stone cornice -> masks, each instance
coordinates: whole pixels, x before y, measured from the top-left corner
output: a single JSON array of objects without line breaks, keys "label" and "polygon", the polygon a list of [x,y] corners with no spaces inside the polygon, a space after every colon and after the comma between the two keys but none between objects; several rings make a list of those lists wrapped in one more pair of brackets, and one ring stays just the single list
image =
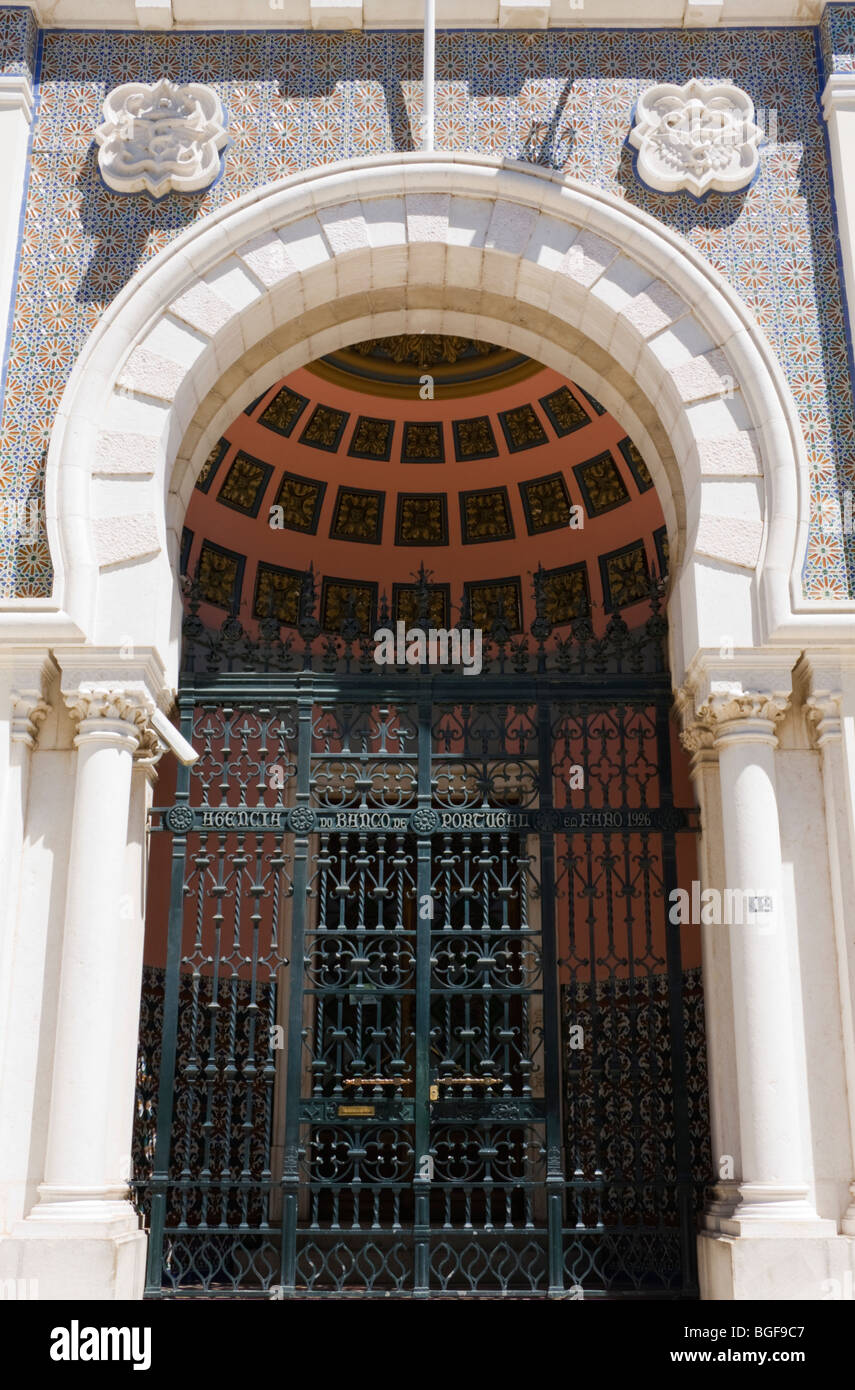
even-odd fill
[{"label": "stone cornice", "polygon": [[64,695],[81,687],[114,687],[118,689],[129,687],[141,687],[145,689],[153,703],[167,711],[172,705],[172,694],[166,685],[163,664],[154,649],[141,647],[129,652],[122,648],[86,646],[77,646],[57,650],[54,655],[61,670],[61,685]]},{"label": "stone cornice", "polygon": [[849,73],[834,73],[830,75],[823,90],[821,99],[823,114],[827,122],[831,115],[839,111],[850,111],[855,110],[855,72]]},{"label": "stone cornice", "polygon": [[[175,28],[186,29],[246,29],[285,28],[301,30],[332,28],[417,29],[421,26],[422,0],[302,0],[235,0],[217,5],[217,20],[212,22],[210,0],[182,0],[179,22],[175,22],[173,0],[110,0],[109,21],[104,21],[104,0],[64,0],[59,17],[53,0],[29,0],[31,8],[42,26],[95,29]],[[437,27],[481,29],[512,28],[531,30],[547,27],[569,28],[636,27],[641,21],[646,28],[753,27],[817,24],[825,8],[825,0],[766,0],[762,8],[746,15],[744,0],[683,0],[679,7],[655,0],[638,15],[630,17],[624,0],[599,0],[593,15],[590,6],[567,0],[437,0]]]},{"label": "stone cornice", "polygon": [[101,721],[110,725],[117,736],[134,738],[137,761],[155,762],[160,755],[160,743],[150,722],[156,708],[169,709],[173,698],[164,684],[163,667],[153,650],[143,650],[131,655],[115,649],[95,648],[75,648],[58,654],[61,671],[62,696],[78,728],[78,737],[98,734]]},{"label": "stone cornice", "polygon": [[29,77],[23,74],[5,74],[0,76],[0,110],[21,110],[29,124],[32,120],[34,107],[34,96],[32,84]]}]

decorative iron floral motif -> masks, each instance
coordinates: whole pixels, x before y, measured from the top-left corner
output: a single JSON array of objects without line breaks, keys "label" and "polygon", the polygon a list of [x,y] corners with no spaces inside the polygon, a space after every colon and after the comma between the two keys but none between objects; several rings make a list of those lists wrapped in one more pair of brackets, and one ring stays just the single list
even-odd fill
[{"label": "decorative iron floral motif", "polygon": [[202,543],[198,565],[198,584],[204,601],[231,611],[236,608],[240,598],[245,560],[244,556],[226,549],[206,540]]},{"label": "decorative iron floral motif", "polygon": [[522,605],[520,580],[516,576],[501,580],[470,583],[466,585],[466,597],[472,624],[491,633],[499,623],[514,634],[522,629]]},{"label": "decorative iron floral motif", "polygon": [[[607,574],[602,576],[607,608],[612,614],[603,632],[595,636],[587,593],[580,594],[576,578],[564,579],[565,570],[546,572],[540,567],[531,578],[536,616],[522,637],[521,578],[466,582],[459,602],[452,607],[449,586],[434,584],[422,565],[416,584],[393,586],[393,614],[410,626],[449,627],[454,614],[461,629],[479,626],[484,631],[483,664],[484,672],[533,673],[664,672],[666,623],[661,614],[666,585],[658,575],[648,579],[644,593],[640,582],[646,563],[642,556],[633,591],[647,602],[650,614],[631,631],[611,602]],[[365,676],[378,673],[373,635],[377,622],[377,584],[325,577],[318,612],[315,576],[311,568],[301,575],[296,620],[288,625],[273,615],[253,614],[258,620],[257,635],[247,630],[236,615],[236,605],[226,604],[232,614],[217,629],[206,628],[198,614],[201,602],[209,601],[200,581],[201,560],[195,578],[183,582],[187,608],[183,628],[184,672],[317,670]],[[388,627],[390,616],[384,595],[379,623]],[[554,637],[553,628],[569,620],[569,633]],[[578,614],[568,618],[571,604],[578,605]],[[613,571],[620,580],[620,564]],[[624,582],[622,596],[628,599]]]},{"label": "decorative iron floral motif", "polygon": [[240,450],[234,459],[218,495],[219,502],[252,517],[257,516],[265,489],[273,471],[271,466]]},{"label": "decorative iron floral motif", "polygon": [[395,543],[403,546],[420,545],[448,545],[447,499],[444,493],[432,494],[398,494]]},{"label": "decorative iron floral motif", "polygon": [[454,364],[463,356],[484,356],[504,350],[491,343],[455,336],[432,334],[411,334],[368,340],[353,345],[351,350],[363,356],[387,358],[399,364],[410,363],[420,367],[436,366],[441,363]]},{"label": "decorative iron floral motif", "polygon": [[524,404],[513,409],[499,413],[499,417],[506,440],[509,452],[515,452],[547,443],[547,435],[531,404]]},{"label": "decorative iron floral motif", "polygon": [[378,544],[381,540],[382,522],[385,494],[379,491],[339,488],[336,500],[330,535],[332,539]]},{"label": "decorative iron floral motif", "polygon": [[650,591],[650,575],[643,539],[599,557],[603,587],[605,612],[610,612],[637,602],[647,597]]},{"label": "decorative iron floral motif", "polygon": [[484,416],[467,419],[454,420],[453,431],[456,455],[459,461],[468,461],[498,456],[498,449],[489,417]]},{"label": "decorative iron floral motif", "polygon": [[556,433],[562,437],[590,423],[590,417],[567,386],[563,386],[544,397],[540,401]]},{"label": "decorative iron floral motif", "polygon": [[[420,597],[423,589],[417,584],[397,584],[393,585],[392,614],[394,621],[403,621],[409,627],[420,621]],[[451,606],[450,586],[446,584],[429,584],[424,585],[428,625],[437,628],[447,628],[450,622]]]},{"label": "decorative iron floral motif", "polygon": [[214,476],[229,447],[229,441],[225,438],[221,438],[210,452],[196,480],[196,489],[206,493],[209,489]]},{"label": "decorative iron floral motif", "polygon": [[295,425],[309,403],[308,398],[284,386],[269,403],[259,417],[259,423],[287,437],[292,433]]},{"label": "decorative iron floral motif", "polygon": [[607,451],[598,456],[574,466],[574,473],[578,481],[589,516],[596,517],[621,505],[629,500],[629,493],[610,453]]},{"label": "decorative iron floral motif", "polygon": [[326,487],[325,482],[286,472],[282,478],[276,502],[282,509],[282,524],[285,528],[309,534],[316,534]]},{"label": "decorative iron floral motif", "polygon": [[680,86],[673,83],[659,83],[641,94],[636,107],[635,122],[628,139],[637,152],[636,171],[642,182],[659,192],[672,193],[685,190],[698,199],[711,191],[730,193],[746,188],[753,178],[759,165],[760,127],[755,124],[753,101],[745,91],[725,81],[708,85],[695,78]]},{"label": "decorative iron floral motif", "polygon": [[302,572],[280,567],[261,561],[258,566],[252,615],[261,619],[273,617],[280,623],[296,626],[299,616],[299,607],[303,576]]},{"label": "decorative iron floral motif", "polygon": [[508,492],[505,487],[460,493],[462,539],[464,544],[511,539],[514,535]]},{"label": "decorative iron floral motif", "polygon": [[298,806],[293,808],[287,813],[288,828],[294,832],[303,834],[310,833],[314,828],[316,821],[316,814],[309,806]]},{"label": "decorative iron floral motif", "polygon": [[575,564],[543,572],[544,617],[552,627],[569,624],[590,611],[590,599],[587,566],[583,561]]},{"label": "decorative iron floral motif", "polygon": [[564,477],[560,472],[524,482],[519,484],[529,534],[535,535],[569,525],[571,515],[571,502]]},{"label": "decorative iron floral motif", "polygon": [[321,625],[326,632],[339,633],[354,627],[358,633],[367,634],[373,630],[377,604],[377,585],[372,583],[359,583],[331,578],[324,578],[322,587],[321,608]]},{"label": "decorative iron floral motif", "polygon": [[403,439],[401,451],[401,463],[444,463],[445,457],[442,422],[405,422],[403,428]]},{"label": "decorative iron floral motif", "polygon": [[357,421],[347,450],[351,456],[386,461],[390,458],[395,421],[384,419],[360,416]]},{"label": "decorative iron floral motif", "polygon": [[175,834],[185,834],[194,826],[194,813],[188,805],[178,804],[167,809],[164,815],[164,822],[167,829]]},{"label": "decorative iron floral motif", "polygon": [[631,439],[625,438],[618,446],[629,467],[638,488],[640,492],[644,492],[653,487],[653,480],[641,455]]},{"label": "decorative iron floral motif", "polygon": [[668,574],[670,566],[670,554],[667,527],[664,525],[654,530],[653,537],[656,549],[660,575],[664,576]]},{"label": "decorative iron floral motif", "polygon": [[317,405],[300,437],[300,443],[330,452],[337,450],[349,417],[347,413],[322,405]]}]

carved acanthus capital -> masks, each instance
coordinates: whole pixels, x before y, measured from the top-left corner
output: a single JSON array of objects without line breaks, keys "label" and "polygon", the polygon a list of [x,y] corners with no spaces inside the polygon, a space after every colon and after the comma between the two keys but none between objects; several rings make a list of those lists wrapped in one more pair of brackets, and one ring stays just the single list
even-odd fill
[{"label": "carved acanthus capital", "polygon": [[821,748],[830,739],[840,739],[842,735],[841,718],[842,691],[825,690],[812,693],[805,701],[804,710],[809,729],[812,730],[817,746]]},{"label": "carved acanthus capital", "polygon": [[737,724],[768,724],[774,728],[784,717],[788,710],[790,699],[790,692],[759,692],[726,689],[710,691],[706,702],[697,710],[697,719],[712,730],[714,737],[718,738],[726,726]]},{"label": "carved acanthus capital", "polygon": [[154,701],[143,686],[95,683],[83,685],[63,693],[66,704],[77,727],[77,745],[83,739],[104,737],[108,732],[134,740],[134,750],[146,758],[156,736],[151,726],[151,719],[155,708]]},{"label": "carved acanthus capital", "polygon": [[12,697],[11,739],[15,742],[21,742],[32,749],[35,745],[40,727],[48,714],[51,707],[38,691],[14,691]]},{"label": "carved acanthus capital", "polygon": [[708,725],[694,720],[679,735],[681,746],[692,755],[714,751],[715,737],[713,731]]},{"label": "carved acanthus capital", "polygon": [[682,730],[679,735],[680,744],[692,757],[692,765],[709,760],[715,756],[714,747],[714,735],[709,725],[700,718],[696,710],[696,692],[693,686],[687,684],[678,690],[675,697],[675,709],[682,725]]}]

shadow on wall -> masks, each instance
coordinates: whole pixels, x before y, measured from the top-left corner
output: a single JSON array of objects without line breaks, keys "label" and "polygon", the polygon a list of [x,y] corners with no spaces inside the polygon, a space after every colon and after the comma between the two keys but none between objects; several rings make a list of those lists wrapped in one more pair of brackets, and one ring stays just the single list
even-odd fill
[{"label": "shadow on wall", "polygon": [[83,231],[94,243],[89,261],[76,292],[77,302],[85,304],[107,304],[118,294],[150,255],[149,239],[154,234],[160,234],[164,245],[198,219],[208,196],[208,190],[195,194],[170,194],[156,203],[143,194],[123,195],[114,193],[103,184],[97,164],[97,149],[93,144],[78,179],[78,187],[81,193],[80,220]]}]

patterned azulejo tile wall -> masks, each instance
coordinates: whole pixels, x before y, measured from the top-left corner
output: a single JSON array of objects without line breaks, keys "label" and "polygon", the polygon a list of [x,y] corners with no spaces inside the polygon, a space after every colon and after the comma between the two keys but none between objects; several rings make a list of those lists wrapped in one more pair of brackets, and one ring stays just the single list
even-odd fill
[{"label": "patterned azulejo tile wall", "polygon": [[[855,485],[855,425],[824,132],[818,102],[826,62],[849,47],[849,7],[832,7],[843,14],[815,28],[661,31],[444,32],[438,37],[437,147],[488,152],[545,163],[627,199],[677,231],[723,273],[750,306],[778,353],[798,405],[810,457],[815,505]],[[76,356],[103,309],[141,265],[193,221],[256,186],[313,165],[368,153],[416,148],[419,140],[421,41],[419,33],[162,33],[45,31],[36,39],[26,12],[0,8],[0,61],[5,72],[35,67],[38,101],[0,434],[0,490],[20,502],[40,497],[52,418]],[[222,180],[201,196],[170,196],[155,206],[143,197],[122,198],[106,190],[98,175],[92,138],[105,94],[130,79],[151,81],[162,75],[214,84],[228,113],[230,136]],[[637,94],[656,81],[691,78],[736,80],[764,114],[768,136],[757,181],[742,194],[694,200],[686,195],[658,196],[636,182],[626,142]],[[855,551],[845,554],[843,535],[827,530],[813,535],[804,576],[805,593],[816,599],[855,595]],[[1,560],[0,594],[46,595],[52,584],[46,541],[24,538]]]}]

